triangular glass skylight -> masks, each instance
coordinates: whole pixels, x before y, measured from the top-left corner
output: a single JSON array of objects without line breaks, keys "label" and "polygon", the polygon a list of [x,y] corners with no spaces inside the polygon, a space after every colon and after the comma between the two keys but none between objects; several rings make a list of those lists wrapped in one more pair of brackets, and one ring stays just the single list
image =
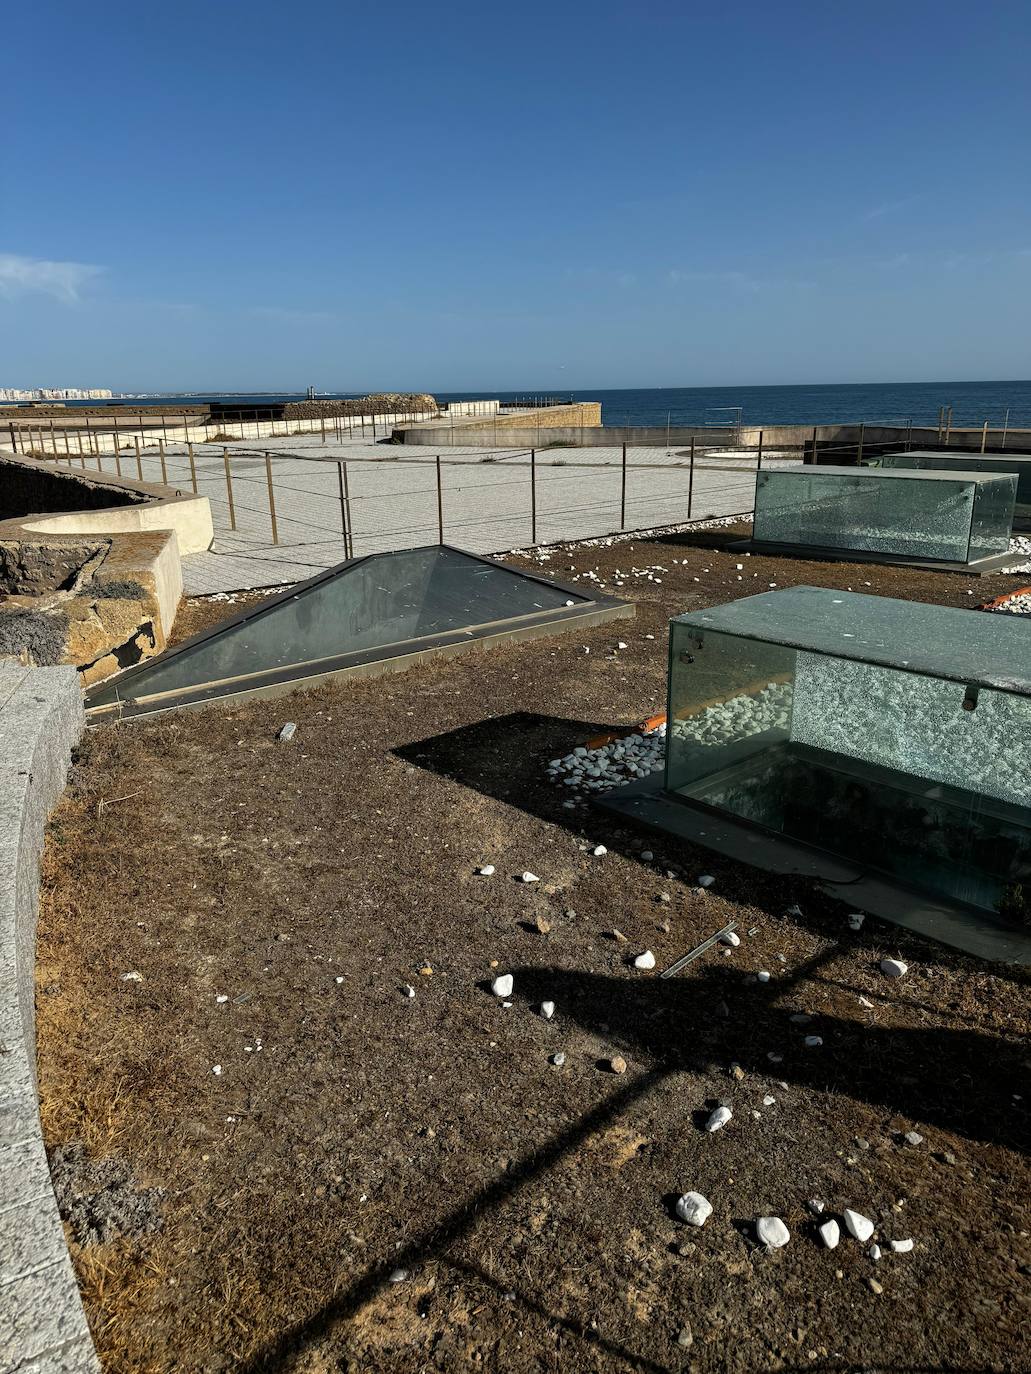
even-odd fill
[{"label": "triangular glass skylight", "polygon": [[632,607],[443,545],[371,555],[351,560],[271,598],[88,691],[85,704],[91,717],[148,714],[219,699],[283,693],[304,680],[401,666],[401,662],[435,652],[456,652],[479,642],[537,634],[550,625],[556,629],[634,613]]}]

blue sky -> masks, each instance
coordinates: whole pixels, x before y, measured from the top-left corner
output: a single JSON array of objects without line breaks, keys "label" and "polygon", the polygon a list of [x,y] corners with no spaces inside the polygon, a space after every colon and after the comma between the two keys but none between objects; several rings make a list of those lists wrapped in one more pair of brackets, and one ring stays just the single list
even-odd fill
[{"label": "blue sky", "polygon": [[5,180],[0,237],[0,385],[109,385],[116,389],[506,389],[1001,378],[1031,376],[1030,6],[1025,3],[746,3],[386,4],[179,3],[175,7],[41,2],[6,14],[3,111]]}]

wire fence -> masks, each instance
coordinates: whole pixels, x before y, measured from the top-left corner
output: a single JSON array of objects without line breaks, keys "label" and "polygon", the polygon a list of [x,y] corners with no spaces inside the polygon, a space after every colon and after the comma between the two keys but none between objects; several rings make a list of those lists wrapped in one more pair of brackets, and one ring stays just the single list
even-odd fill
[{"label": "wire fence", "polygon": [[[379,448],[342,435],[339,443],[317,426],[299,440],[294,431],[257,445],[181,442],[140,443],[139,433],[118,449],[67,454],[44,447],[34,454],[65,468],[163,486],[208,498],[216,534],[211,553],[190,556],[196,572],[193,589],[219,590],[277,580],[273,565],[289,580],[358,555],[432,543],[453,543],[480,553],[657,528],[713,518],[752,515],[757,474],[765,468],[801,463],[856,464],[909,443],[868,443],[861,425],[853,442],[824,441],[816,430],[798,446],[768,448],[761,430],[745,448],[736,429],[714,430],[680,448],[622,445],[552,449],[426,451],[408,446]],[[210,566],[220,558],[237,560],[230,570]]]}]

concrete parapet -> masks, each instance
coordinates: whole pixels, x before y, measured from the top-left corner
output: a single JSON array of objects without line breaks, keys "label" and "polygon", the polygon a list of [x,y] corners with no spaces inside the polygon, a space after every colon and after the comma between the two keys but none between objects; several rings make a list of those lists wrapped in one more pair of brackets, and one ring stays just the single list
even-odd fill
[{"label": "concrete parapet", "polygon": [[47,818],[65,786],[72,748],[84,726],[82,698],[75,668],[30,669],[0,661],[0,1045],[0,1301],[0,1372],[62,1371],[77,1374],[99,1370],[51,1184],[39,1119],[35,1066],[34,1001],[35,934],[39,892],[39,863]]}]

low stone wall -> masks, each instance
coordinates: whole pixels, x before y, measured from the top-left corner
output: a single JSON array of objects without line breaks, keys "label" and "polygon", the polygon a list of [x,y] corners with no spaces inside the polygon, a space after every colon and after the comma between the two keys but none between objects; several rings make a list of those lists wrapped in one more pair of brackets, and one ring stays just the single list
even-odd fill
[{"label": "low stone wall", "polygon": [[317,400],[287,403],[282,408],[283,419],[316,419],[340,416],[367,416],[403,413],[419,414],[436,412],[439,408],[434,396],[424,393],[382,393],[351,400]]},{"label": "low stone wall", "polygon": [[0,1312],[0,1370],[81,1374],[99,1369],[80,1299],[52,1187],[40,1125],[35,1066],[34,997],[35,935],[39,888],[39,863],[47,818],[65,786],[71,751],[83,728],[83,704],[74,668],[28,669],[0,661],[0,1043]]}]

